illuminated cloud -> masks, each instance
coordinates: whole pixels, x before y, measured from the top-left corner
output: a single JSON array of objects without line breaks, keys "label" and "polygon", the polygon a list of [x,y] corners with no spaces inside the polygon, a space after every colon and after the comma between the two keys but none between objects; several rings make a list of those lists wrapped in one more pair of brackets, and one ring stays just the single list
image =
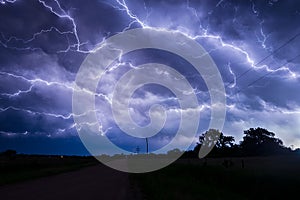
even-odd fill
[{"label": "illuminated cloud", "polygon": [[[35,1],[3,0],[0,4],[0,16],[3,22],[0,27],[0,130],[1,150],[7,148],[25,149],[29,148],[28,152],[36,153],[40,150],[18,142],[19,146],[14,146],[12,141],[24,140],[30,142],[32,137],[38,137],[42,141],[55,138],[68,138],[73,141],[72,145],[80,147],[86,153],[77,137],[72,111],[72,95],[76,74],[81,64],[88,54],[92,52],[97,45],[104,44],[105,39],[120,32],[133,28],[140,27],[162,31],[170,31],[180,32],[201,44],[214,60],[221,74],[226,88],[227,102],[227,114],[224,133],[234,135],[240,141],[244,129],[260,126],[269,129],[282,139],[287,146],[292,144],[300,148],[300,120],[300,95],[299,91],[300,79],[300,57],[290,60],[299,54],[300,39],[299,12],[299,3],[295,1],[245,1],[237,3],[233,1],[162,0],[158,1],[120,0],[90,1],[84,4],[79,0],[70,1],[64,0],[39,0]],[[156,62],[170,66],[177,70],[187,78],[197,95],[199,106],[194,110],[180,110],[177,97],[165,88],[152,85],[145,86],[137,90],[132,97],[130,104],[130,114],[137,124],[146,125],[149,121],[149,108],[154,104],[160,104],[165,107],[168,118],[164,128],[158,136],[151,141],[153,148],[158,148],[168,143],[178,127],[179,119],[179,112],[201,112],[198,134],[204,132],[208,126],[211,113],[210,97],[202,77],[184,60],[166,52],[148,50],[144,52],[133,52],[124,56],[106,71],[105,77],[99,82],[96,97],[96,111],[101,123],[93,128],[101,130],[102,135],[109,135],[110,139],[127,150],[132,150],[143,142],[124,136],[113,120],[110,108],[114,86],[122,75],[130,69],[137,69],[139,65],[151,62]],[[177,143],[184,143],[191,138],[181,138]],[[162,116],[158,113],[154,113],[159,120]],[[145,78],[148,74],[144,74],[140,79]],[[70,152],[62,147],[61,151]],[[180,82],[174,82],[175,88]]]}]

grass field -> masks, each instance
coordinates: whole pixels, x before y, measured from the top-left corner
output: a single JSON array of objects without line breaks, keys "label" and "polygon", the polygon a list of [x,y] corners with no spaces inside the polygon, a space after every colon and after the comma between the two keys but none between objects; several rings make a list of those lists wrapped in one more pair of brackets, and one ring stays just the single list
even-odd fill
[{"label": "grass field", "polygon": [[[276,157],[260,157],[238,158],[211,158],[199,160],[200,159],[180,159],[169,166],[160,170],[154,172],[142,174],[130,174],[130,181],[132,186],[137,187],[137,191],[141,192],[142,199],[205,199],[203,200],[216,199],[236,199],[240,200],[245,199],[293,199],[299,195],[300,179],[300,156],[278,156]],[[17,155],[14,159],[10,159],[3,157],[0,160],[0,185],[8,184],[69,171],[99,163],[92,157],[79,157],[39,156]],[[224,166],[224,160],[230,161],[230,165]]]},{"label": "grass field", "polygon": [[18,155],[12,159],[9,159],[4,157],[0,157],[0,185],[8,184],[36,178],[44,176],[47,176],[56,174],[77,169],[99,163],[92,157],[85,157],[63,156],[65,157],[57,156],[48,156]]},{"label": "grass field", "polygon": [[[264,199],[293,199],[299,195],[300,177],[300,157],[290,156],[288,157],[280,157],[238,158],[226,159],[232,161],[233,165],[227,168],[223,165],[224,159],[190,160],[180,160],[161,170],[154,172],[143,174],[133,174],[130,176],[132,182],[140,187],[145,199],[202,199],[206,200],[213,199]],[[242,159],[244,162],[244,168],[242,168]]]}]

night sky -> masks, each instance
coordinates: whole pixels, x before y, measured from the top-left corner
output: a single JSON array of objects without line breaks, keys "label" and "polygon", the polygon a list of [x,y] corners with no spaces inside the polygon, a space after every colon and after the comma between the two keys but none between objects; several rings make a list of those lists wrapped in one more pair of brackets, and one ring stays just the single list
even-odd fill
[{"label": "night sky", "polygon": [[[72,112],[72,95],[77,72],[86,57],[107,38],[124,31],[136,28],[144,28],[163,31],[178,31],[202,45],[212,58],[217,66],[223,80],[226,92],[226,119],[222,132],[226,135],[233,135],[238,143],[242,139],[244,130],[254,127],[263,127],[275,133],[277,137],[281,138],[286,146],[300,147],[300,2],[295,0],[239,1],[153,0],[106,0],[90,0],[86,1],[74,0],[0,0],[0,151],[14,149],[22,153],[87,155],[88,153],[78,135]],[[97,93],[95,105],[98,119],[101,124],[98,131],[119,147],[130,152],[135,152],[138,145],[141,152],[145,151],[144,139],[129,136],[120,129],[113,120],[110,108],[111,93],[122,74],[142,64],[153,62],[171,66],[179,72],[189,81],[197,96],[201,116],[197,136],[176,141],[179,146],[187,141],[194,141],[191,147],[197,142],[197,137],[208,129],[211,115],[211,109],[209,93],[203,79],[187,61],[169,52],[152,49],[129,52],[111,66],[102,80],[98,83]],[[154,84],[147,84],[135,91],[129,105],[129,111],[133,120],[142,127],[150,123],[149,110],[152,104],[160,104],[165,107],[167,115],[165,126],[159,133],[149,139],[150,151],[158,150],[172,140],[180,122],[178,114],[180,107],[177,97],[167,88]]]}]

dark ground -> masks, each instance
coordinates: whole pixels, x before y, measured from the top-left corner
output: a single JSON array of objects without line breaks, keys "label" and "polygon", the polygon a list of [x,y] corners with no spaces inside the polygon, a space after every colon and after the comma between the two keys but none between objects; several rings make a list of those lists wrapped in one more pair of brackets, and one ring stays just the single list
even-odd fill
[{"label": "dark ground", "polygon": [[[143,174],[130,174],[131,178],[137,182],[140,189],[143,194],[145,199],[153,200],[157,199],[188,200],[200,199],[207,200],[250,200],[254,199],[261,200],[290,199],[298,199],[300,183],[300,156],[273,156],[271,157],[257,157],[235,158],[211,158],[199,160],[200,159],[183,159],[179,160],[165,168],[154,172]],[[242,162],[244,162],[244,167],[242,167]]]},{"label": "dark ground", "polygon": [[[65,166],[73,166],[74,162],[86,164],[91,162],[85,159],[77,158],[52,159],[49,164],[48,159],[42,158],[32,165],[27,165],[33,162],[26,157],[27,169],[23,169],[14,165],[23,159],[12,160],[8,166],[16,168],[10,170],[2,168],[8,170],[9,174],[8,178],[12,177],[13,172],[17,174],[21,172],[26,174],[32,175],[32,170],[28,171],[33,165],[38,170],[48,169],[57,174],[49,173],[47,177],[38,178],[33,176],[34,180],[22,180],[22,182],[12,182],[8,184],[0,186],[0,200],[7,200],[22,199],[42,200],[53,199],[57,200],[64,199],[82,199],[86,200],[101,199],[147,199],[151,200],[156,199],[202,199],[206,200],[213,199],[239,199],[289,199],[299,196],[300,178],[300,156],[274,156],[272,157],[223,158],[193,159],[180,159],[174,163],[167,167],[157,171],[143,174],[130,174],[117,171],[109,168],[97,162],[92,162],[93,166],[78,165],[82,168],[76,171],[66,172],[62,173],[56,170],[62,167],[65,170],[75,170]],[[224,165],[225,160],[230,161],[228,165]],[[5,175],[5,172],[1,171],[0,175]],[[51,163],[58,167],[56,169]]]},{"label": "dark ground", "polygon": [[1,200],[14,200],[20,199],[41,200],[80,199],[84,200],[103,199],[115,200],[122,199],[136,199],[136,193],[129,183],[128,174],[116,171],[100,164],[98,165],[84,168],[77,171],[68,172],[66,173],[24,182],[15,184],[12,184],[0,187],[0,194]]}]

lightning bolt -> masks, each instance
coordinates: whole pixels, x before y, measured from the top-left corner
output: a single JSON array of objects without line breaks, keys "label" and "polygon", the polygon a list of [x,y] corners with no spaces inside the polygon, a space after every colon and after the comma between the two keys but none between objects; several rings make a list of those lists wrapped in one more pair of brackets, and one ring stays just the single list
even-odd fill
[{"label": "lightning bolt", "polygon": [[230,73],[233,77],[233,83],[228,86],[230,88],[234,88],[236,85],[236,76],[232,70],[231,68],[231,64],[230,61],[227,65],[228,69]]},{"label": "lightning bolt", "polygon": [[[189,31],[183,28],[179,28],[171,30],[167,27],[154,27],[147,24],[147,18],[151,15],[147,12],[146,20],[141,20],[128,6],[125,0],[116,0],[117,6],[110,5],[115,9],[125,13],[132,21],[121,31],[126,31],[136,24],[145,29],[151,29],[159,31],[180,33],[193,40],[206,39],[210,39],[219,44],[220,48],[228,48],[243,55],[247,63],[255,70],[259,70],[263,69],[269,72],[284,71],[287,73],[290,78],[296,78],[300,77],[298,74],[290,70],[288,66],[285,66],[275,70],[272,69],[267,65],[256,66],[255,61],[250,55],[247,50],[233,44],[225,42],[221,36],[210,34],[208,28],[202,28],[201,21],[196,9],[190,6],[189,1],[186,4],[187,9],[195,16],[200,24],[200,29],[198,34],[190,34]],[[58,0],[54,0],[55,4],[55,8],[47,3],[43,0],[38,0],[44,7],[47,11],[60,18],[68,20],[72,25],[72,30],[67,31],[63,31],[53,26],[35,33],[29,38],[26,39],[13,36],[8,37],[1,33],[2,39],[0,39],[0,43],[3,47],[18,50],[36,50],[41,48],[36,48],[30,47],[30,43],[37,39],[40,36],[51,32],[55,32],[64,36],[68,39],[71,34],[76,40],[71,42],[67,48],[57,51],[57,53],[61,53],[70,51],[74,51],[82,53],[89,53],[94,52],[105,45],[105,37],[97,44],[98,48],[91,50],[82,50],[81,48],[86,42],[81,42],[78,34],[78,29],[75,18],[67,11],[63,8]],[[13,78],[20,79],[30,84],[29,88],[25,90],[20,90],[11,94],[7,93],[3,93],[0,95],[13,98],[32,91],[33,87],[37,84],[43,84],[47,86],[54,86],[67,89],[68,90],[74,90],[74,85],[70,83],[62,83],[54,81],[49,81],[38,78],[32,79],[6,72],[0,72],[1,75],[9,76]],[[12,106],[5,108],[0,108],[0,112],[4,112],[10,109],[18,111],[26,112],[33,115],[44,115],[67,120],[71,118],[72,114],[63,115],[43,112],[39,112],[13,107]],[[265,22],[261,22],[260,36],[257,35],[257,40],[265,50],[271,50],[271,47],[267,47],[266,44],[269,35],[264,33],[263,24]],[[110,72],[125,65],[129,65],[132,68],[137,68],[130,63],[121,62],[121,53],[119,62],[107,70],[106,72]],[[111,104],[111,98],[103,93],[95,93],[83,89],[83,91],[103,98]],[[235,82],[228,87],[232,88],[236,86],[236,77],[231,68],[231,63],[228,63],[228,69]],[[9,46],[13,42],[19,42],[27,46],[22,48]],[[252,11],[257,17],[260,14],[257,10],[253,0],[252,2]],[[17,0],[0,0],[0,4],[15,3]],[[65,129],[59,129],[58,132],[64,132],[75,127],[74,123],[71,126]],[[220,0],[217,4],[216,7],[220,6],[224,0]],[[145,4],[144,2],[144,10],[148,10]],[[237,12],[237,8],[235,8],[235,12]],[[107,130],[102,132],[107,133]]]},{"label": "lightning bolt", "polygon": [[128,16],[133,20],[130,24],[135,23],[139,23],[137,24],[141,25],[142,28],[151,28],[138,18],[138,16],[134,15],[128,7],[126,1],[124,0],[116,0],[116,2],[120,5],[122,9],[119,10],[124,11],[125,11]]},{"label": "lightning bolt", "polygon": [[[212,39],[219,43],[220,47],[233,49],[235,51],[244,55],[246,61],[254,70],[258,70],[264,68],[267,72],[272,70],[269,66],[265,65],[260,66],[256,66],[254,60],[247,51],[235,45],[224,42],[221,36],[219,35],[208,34],[208,30],[204,28],[200,25],[200,35],[191,35],[187,30],[183,29],[170,30],[169,28],[161,27],[153,27],[148,25],[145,21],[141,20],[138,16],[134,14],[128,6],[126,0],[116,0],[117,6],[107,3],[115,9],[126,13],[127,16],[132,20],[127,27],[124,28],[123,31],[127,30],[135,23],[144,28],[154,29],[159,31],[178,32],[184,35],[193,40],[195,40],[203,38]],[[7,38],[2,34],[3,39],[4,38],[4,42],[0,40],[0,44],[7,48],[12,48],[18,50],[36,50],[41,48],[23,47],[25,48],[9,47],[9,42],[13,40],[22,42],[23,44],[27,44],[31,42],[36,39],[39,35],[55,31],[60,34],[63,35],[73,34],[76,41],[72,44],[69,45],[66,49],[60,50],[57,53],[67,52],[71,50],[76,51],[82,53],[91,53],[96,51],[101,47],[100,43],[105,45],[105,37],[97,44],[98,48],[93,50],[83,50],[79,48],[87,42],[81,42],[78,35],[77,27],[75,19],[65,10],[62,7],[58,0],[53,0],[58,8],[55,9],[43,0],[38,0],[48,11],[60,18],[65,19],[71,22],[72,26],[72,31],[60,31],[58,28],[54,27],[34,33],[32,37],[26,40],[18,38],[14,36]],[[257,36],[258,41],[262,46],[265,50],[271,50],[271,48],[266,46],[265,43],[269,36],[265,34],[262,27],[263,21],[259,24],[261,25],[260,33],[260,37]],[[197,19],[197,21],[201,22],[200,18],[197,13],[196,9],[191,7],[188,0],[186,4],[188,9]],[[253,1],[251,1],[252,5],[252,11],[257,17],[259,14]],[[289,75],[296,73],[287,68],[282,68],[281,70],[287,71]],[[6,2],[14,3],[17,0],[11,0],[5,1],[1,1],[2,4]],[[217,3],[216,7],[222,4],[225,0],[221,0]],[[144,8],[148,10],[145,4],[144,2]],[[150,15],[147,11],[147,17]],[[290,77],[294,79],[294,75]]]},{"label": "lightning bolt", "polygon": [[[142,28],[155,30],[158,31],[171,32],[180,33],[193,40],[201,39],[203,38],[208,39],[212,39],[219,43],[221,47],[225,48],[225,47],[233,50],[245,56],[246,61],[251,67],[252,69],[257,70],[265,69],[268,72],[286,71],[289,77],[290,78],[294,79],[294,78],[299,76],[299,75],[292,71],[287,67],[283,67],[279,69],[275,70],[274,70],[267,65],[265,64],[260,66],[256,66],[255,61],[255,60],[251,58],[250,54],[245,50],[233,44],[226,43],[220,35],[217,35],[209,34],[207,29],[202,28],[202,34],[198,35],[192,35],[183,29],[184,30],[171,30],[167,28],[163,27],[153,27],[149,26],[146,22],[142,21],[139,17],[132,12],[128,6],[125,0],[116,0],[116,1],[121,8],[117,7],[119,11],[124,11],[127,15],[133,21],[129,24],[135,23],[139,24]],[[262,27],[260,32],[263,39],[259,41],[264,48],[268,49],[265,44],[266,40],[267,40],[268,36],[264,34]],[[193,15],[194,15],[198,16],[196,10],[196,9],[190,7],[189,2],[187,2],[187,9],[191,11]],[[259,12],[256,10],[254,2],[250,1],[252,2],[252,10],[254,14],[258,16]],[[220,4],[224,1],[221,1],[217,4]],[[261,27],[263,23],[264,22],[261,22]]]},{"label": "lightning bolt", "polygon": [[38,1],[41,3],[42,3],[42,5],[55,15],[59,17],[60,18],[65,18],[69,20],[72,23],[73,27],[73,31],[72,31],[76,39],[76,43],[70,46],[76,48],[76,50],[81,52],[80,49],[81,44],[79,38],[77,30],[77,26],[73,17],[64,10],[61,6],[58,0],[54,0],[54,1],[57,5],[59,9],[60,13],[56,12],[53,8],[54,7],[49,6],[45,1],[41,0]]},{"label": "lightning bolt", "polygon": [[187,0],[186,4],[186,8],[196,17],[198,22],[201,22],[200,18],[195,8],[191,7],[190,4],[189,0]]},{"label": "lightning bolt", "polygon": [[[5,112],[11,110],[23,112],[27,113],[31,115],[42,115],[50,117],[59,118],[63,120],[68,120],[72,119],[75,115],[76,114],[70,113],[66,115],[43,112],[33,111],[28,109],[13,107],[14,106],[10,106],[5,108],[0,108],[0,113]],[[110,127],[103,131],[103,126],[97,122],[85,122],[80,124],[72,123],[69,127],[65,128],[58,128],[56,134],[60,134],[68,131],[75,128],[76,127],[80,129],[84,126],[92,127],[96,127],[100,131],[101,135],[104,135],[112,128]],[[86,116],[88,113],[93,112],[99,112],[99,110],[90,110],[78,115],[76,115],[78,117]],[[18,134],[20,133],[2,132],[4,134],[9,135],[13,135]],[[27,130],[26,133],[28,133]]]},{"label": "lightning bolt", "polygon": [[[141,20],[138,16],[134,14],[128,6],[125,0],[116,0],[117,6],[107,3],[109,5],[113,7],[114,9],[125,12],[128,17],[132,20],[129,24],[123,31],[127,30],[135,23],[139,25],[143,28],[147,28],[154,29],[160,31],[165,31],[178,32],[194,40],[205,38],[212,39],[219,43],[221,47],[230,48],[240,53],[245,56],[246,61],[252,68],[256,70],[264,68],[267,71],[273,70],[269,66],[265,65],[261,66],[256,66],[255,62],[247,51],[235,45],[224,42],[221,36],[217,35],[208,34],[208,30],[200,26],[202,34],[198,35],[193,35],[189,34],[187,30],[171,30],[167,28],[163,27],[152,27],[148,25],[145,21]],[[54,27],[35,33],[31,38],[26,40],[18,38],[14,36],[7,38],[2,34],[2,36],[5,40],[5,42],[0,40],[0,44],[5,47],[20,50],[35,50],[40,48],[24,47],[25,48],[9,47],[8,43],[13,40],[17,41],[21,41],[22,43],[27,44],[31,42],[37,38],[37,36],[53,31],[55,31],[63,35],[69,34],[73,34],[75,38],[75,43],[69,45],[66,49],[58,51],[57,53],[67,52],[71,50],[83,53],[89,53],[97,51],[101,46],[101,44],[99,48],[92,50],[81,50],[80,47],[86,43],[80,41],[77,30],[77,26],[74,18],[66,11],[62,7],[58,0],[53,0],[58,8],[55,9],[43,0],[38,1],[49,11],[55,15],[60,18],[69,20],[71,23],[73,28],[72,31],[60,31],[58,28]],[[265,50],[271,50],[271,47],[266,47],[265,43],[269,36],[265,34],[262,27],[263,21],[259,24],[261,25],[260,33],[260,37],[257,36],[258,41],[262,46]],[[199,17],[195,8],[192,8],[189,4],[188,0],[186,4],[188,10],[196,17],[199,22],[201,21]],[[252,11],[257,17],[259,14],[253,1],[251,1],[252,5]],[[289,75],[296,73],[286,68],[282,68],[281,70],[287,71]],[[9,0],[5,1],[1,1],[2,4],[6,2],[14,3],[17,0]],[[220,0],[215,7],[217,7],[224,2],[224,0]],[[96,46],[102,43],[105,44],[105,37]],[[144,10],[148,10],[145,4],[144,2]],[[147,18],[149,13],[147,11]]]},{"label": "lightning bolt", "polygon": [[[36,47],[38,48],[31,47],[30,44],[32,42],[40,36],[40,35],[49,33],[54,31],[60,34],[61,35],[65,36],[69,44],[65,49],[58,50],[56,53],[65,53],[69,51],[74,51],[86,54],[94,52],[96,50],[83,50],[82,51],[81,46],[86,44],[88,42],[81,42],[78,34],[76,21],[75,20],[67,11],[63,9],[59,1],[58,0],[54,0],[52,1],[56,4],[56,8],[53,7],[46,3],[46,1],[42,0],[38,0],[38,2],[42,4],[44,7],[46,9],[53,14],[59,18],[68,20],[72,25],[72,30],[68,31],[62,31],[57,28],[58,27],[53,27],[53,26],[48,29],[43,29],[38,32],[34,33],[31,38],[27,39],[17,38],[19,37],[13,36],[7,37],[2,33],[0,33],[4,41],[0,41],[0,45],[1,45],[6,48],[23,51],[24,50],[29,50],[33,51],[37,50],[41,50],[43,49]],[[30,46],[23,47],[10,46],[10,42],[13,42],[11,41],[21,42],[23,46],[24,45],[28,45]],[[0,2],[1,4],[5,4],[7,2],[11,3],[15,3],[17,1],[15,0],[1,0]],[[73,35],[75,39],[75,41],[70,44],[69,35]],[[98,46],[105,40],[105,36],[99,43],[94,46]]]},{"label": "lightning bolt", "polygon": [[252,7],[252,12],[257,16],[259,16],[259,13],[256,9],[255,3],[251,0],[252,5],[251,9]]},{"label": "lightning bolt", "polygon": [[[48,29],[42,30],[36,33],[34,33],[32,37],[28,39],[17,38],[16,36],[10,36],[8,39],[1,31],[1,35],[5,42],[1,41],[0,40],[0,44],[6,48],[17,50],[33,50],[31,51],[37,50],[41,50],[41,48],[36,48],[30,47],[30,44],[32,42],[36,39],[37,39],[39,35],[40,35],[54,31],[60,34],[61,35],[66,35],[67,38],[67,34],[73,34],[73,32],[71,31],[61,31],[57,28],[55,27],[51,27]],[[28,47],[20,47],[10,46],[9,43],[13,41],[20,42],[23,44],[21,45],[29,45]],[[58,52],[62,52],[67,50],[62,50]],[[70,47],[66,48],[69,49],[69,48]]]},{"label": "lightning bolt", "polygon": [[64,120],[68,119],[72,119],[70,118],[74,115],[72,114],[65,115],[57,114],[56,114],[44,112],[33,111],[28,109],[19,108],[11,106],[4,108],[0,108],[0,112],[5,112],[9,110],[21,111],[32,115],[43,115],[57,118],[66,119]]},{"label": "lightning bolt", "polygon": [[[4,93],[0,94],[3,96],[7,96],[10,98],[16,97],[22,94],[31,92],[31,91],[35,84],[40,83],[44,84],[47,86],[56,86],[67,89],[73,91],[75,87],[72,86],[74,85],[64,83],[56,82],[50,82],[39,78],[35,79],[29,79],[23,76],[10,73],[6,72],[0,72],[0,75],[3,75],[22,80],[27,82],[31,84],[31,85],[28,90],[22,90],[24,91],[19,90],[18,92],[11,94]],[[46,112],[33,111],[33,110],[11,106],[4,108],[0,108],[0,113],[3,113],[10,110],[27,113],[31,115],[42,115],[50,117],[59,118],[63,120],[69,120],[76,116],[78,117],[87,115],[90,112],[97,112],[100,110],[95,110],[87,111],[83,113],[76,115],[72,113],[67,114],[65,115]],[[102,93],[94,93],[88,90],[82,88],[81,92],[85,92],[91,94],[89,95],[94,95],[97,97],[101,97],[107,101],[110,105],[113,101],[106,95]],[[72,129],[76,126],[76,124],[72,124],[71,126],[63,129],[63,128],[58,129],[56,134],[59,134],[67,132]],[[93,124],[86,122],[77,126],[80,127],[84,125],[90,126],[94,126],[98,125],[98,122]],[[110,129],[102,131],[102,125],[98,127],[101,134],[101,135],[106,134],[106,132]],[[20,133],[18,133],[4,132],[2,133],[10,136],[15,135]],[[120,63],[119,66],[120,66],[126,63]],[[133,67],[135,66],[131,65],[129,65]],[[52,135],[48,135],[49,137]]]},{"label": "lightning bolt", "polygon": [[266,35],[263,30],[263,25],[264,21],[263,19],[260,23],[260,36],[257,36],[259,35],[255,32],[256,37],[259,43],[261,44],[262,48],[270,52],[272,52],[272,47],[267,47],[266,44],[265,45],[267,39],[269,38],[270,34],[268,34]]},{"label": "lightning bolt", "polygon": [[0,3],[4,5],[8,2],[9,3],[15,3],[17,1],[15,0],[0,0]]},{"label": "lightning bolt", "polygon": [[0,131],[0,135],[1,134],[8,136],[15,136],[20,134],[25,135],[26,135],[30,132],[27,131],[18,133],[14,132],[2,131]]},{"label": "lightning bolt", "polygon": [[11,98],[14,97],[18,96],[22,94],[31,92],[33,88],[34,85],[38,83],[41,83],[47,86],[57,86],[71,90],[73,90],[73,87],[70,83],[69,85],[65,83],[55,82],[47,81],[39,78],[33,79],[29,79],[25,77],[20,75],[16,75],[11,73],[5,72],[1,72],[0,70],[0,75],[5,75],[13,78],[20,79],[32,85],[26,90],[20,90],[16,92],[11,94],[7,93],[1,93],[2,96],[7,96]]},{"label": "lightning bolt", "polygon": [[[5,72],[1,72],[0,70],[0,75],[4,75],[18,79],[20,79],[32,85],[26,90],[18,90],[17,92],[13,93],[1,93],[0,95],[9,97],[10,98],[16,97],[23,94],[28,93],[30,93],[35,85],[39,83],[43,84],[49,87],[50,86],[54,86],[62,88],[73,91],[75,90],[75,87],[74,83],[69,83],[69,84],[64,82],[64,83],[52,81],[47,81],[39,78],[33,79],[29,79],[25,77],[20,75],[16,75],[11,73]],[[84,88],[82,89],[78,88],[76,91],[86,92],[87,93],[91,95],[95,95],[97,97],[101,97],[105,99],[110,105],[112,102],[111,98],[106,95],[103,93],[95,93],[91,91]],[[121,63],[117,65],[117,66],[110,70],[116,69],[118,67],[122,65],[125,65],[125,63]],[[134,68],[135,67],[131,64],[130,64],[128,65]]]}]

